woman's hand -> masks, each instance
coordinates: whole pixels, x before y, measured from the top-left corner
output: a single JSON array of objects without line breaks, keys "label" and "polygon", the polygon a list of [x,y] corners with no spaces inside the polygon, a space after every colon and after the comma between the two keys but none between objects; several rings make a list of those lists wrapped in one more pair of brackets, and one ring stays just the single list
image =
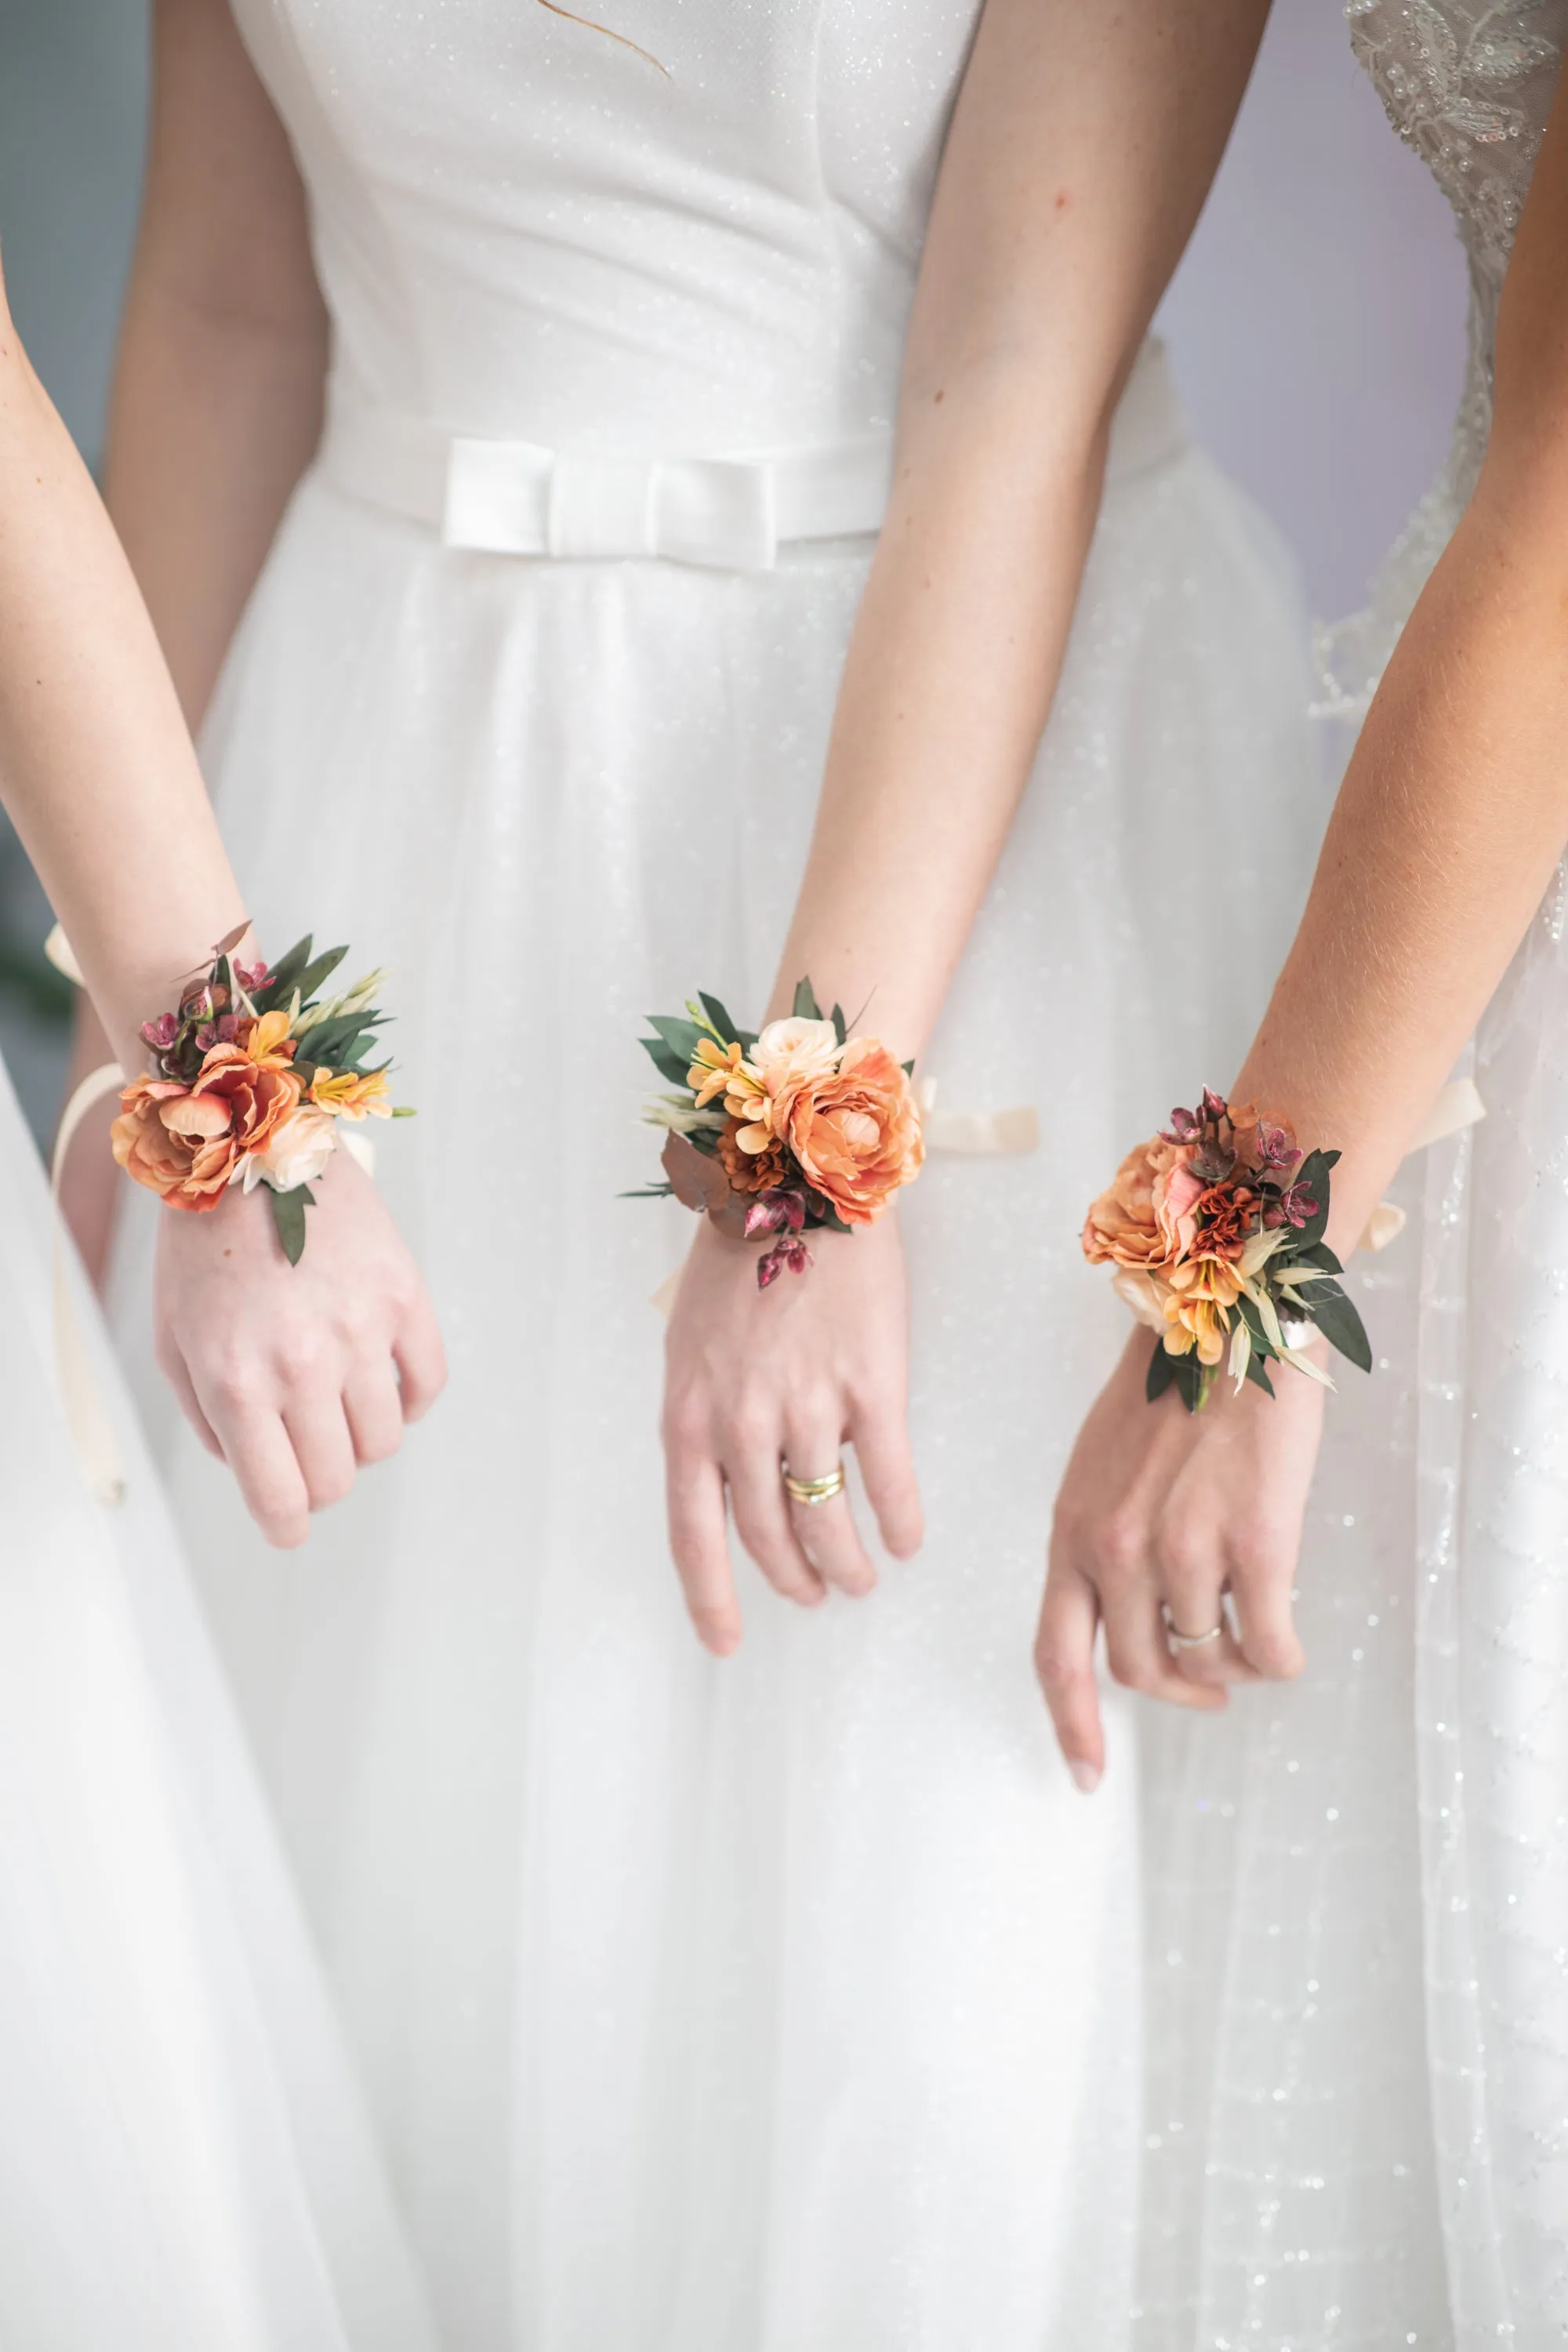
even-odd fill
[{"label": "woman's hand", "polygon": [[359,1465],[383,1461],[398,1450],[405,1424],[419,1418],[438,1395],[447,1379],[442,1342],[421,1276],[372,1181],[345,1151],[338,1151],[313,1189],[317,1205],[307,1211],[307,1247],[297,1266],[285,1260],[266,1198],[235,1191],[210,1214],[161,1213],[155,1283],[156,1357],[203,1444],[233,1469],[252,1515],[269,1542],[283,1549],[300,1545],[309,1532],[309,1515],[347,1496]]},{"label": "woman's hand", "polygon": [[[1304,1661],[1292,1622],[1291,1598],[1304,1511],[1320,1442],[1324,1391],[1314,1381],[1274,1367],[1275,1398],[1222,1378],[1201,1413],[1189,1415],[1173,1389],[1152,1406],[1143,1393],[1152,1339],[1139,1329],[1084,1423],[1058,1494],[1035,1662],[1061,1748],[1080,1788],[1092,1789],[1104,1768],[1104,1748],[1093,1662],[1097,1625],[1104,1622],[1109,1668],[1118,1683],[1173,1704],[1209,1710],[1225,1706],[1226,1683],[1293,1676]],[[1194,1647],[1172,1647],[1169,1630],[1201,1637],[1218,1626],[1219,1638]],[[1226,1625],[1224,1595],[1230,1594],[1237,1632]]]},{"label": "woman's hand", "polygon": [[785,1273],[764,1293],[756,1287],[757,1246],[728,1239],[704,1218],[684,1272],[668,1331],[664,1424],[670,1543],[691,1616],[703,1644],[721,1656],[738,1646],[742,1624],[726,1536],[726,1486],[741,1542],[776,1591],[807,1607],[823,1601],[830,1584],[855,1595],[870,1591],[876,1573],[858,1535],[847,1495],[814,1507],[791,1501],[783,1486],[783,1465],[805,1480],[830,1474],[847,1440],[852,1443],[886,1549],[901,1559],[917,1550],[923,1533],[906,1425],[907,1293],[896,1213],[852,1235],[816,1233],[809,1237],[814,1264],[803,1278]]}]

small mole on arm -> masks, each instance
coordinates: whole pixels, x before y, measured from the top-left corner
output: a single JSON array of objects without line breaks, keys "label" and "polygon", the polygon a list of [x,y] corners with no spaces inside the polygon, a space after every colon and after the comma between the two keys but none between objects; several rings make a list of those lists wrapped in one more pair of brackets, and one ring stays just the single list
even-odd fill
[{"label": "small mole on arm", "polygon": [[1064,212],[1068,206],[1070,200],[1068,193],[1065,188],[1058,192],[1054,200],[1054,210],[1058,214]]},{"label": "small mole on arm", "polygon": [[945,395],[944,389],[940,389],[935,392],[933,398],[935,404],[939,404],[944,399]]}]

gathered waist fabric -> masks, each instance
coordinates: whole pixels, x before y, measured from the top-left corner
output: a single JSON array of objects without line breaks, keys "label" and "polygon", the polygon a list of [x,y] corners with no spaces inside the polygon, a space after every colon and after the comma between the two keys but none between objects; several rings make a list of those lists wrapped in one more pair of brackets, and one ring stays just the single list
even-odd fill
[{"label": "gathered waist fabric", "polygon": [[[890,428],[813,446],[710,455],[605,456],[554,449],[522,439],[450,435],[439,425],[392,410],[371,407],[341,394],[333,396],[319,463],[323,478],[346,495],[426,527],[451,549],[566,560],[660,559],[729,570],[769,570],[784,544],[874,535],[884,520],[890,488],[893,446]],[[1186,429],[1161,343],[1151,340],[1141,352],[1113,423],[1106,469],[1109,482],[1147,470],[1186,446]]]}]

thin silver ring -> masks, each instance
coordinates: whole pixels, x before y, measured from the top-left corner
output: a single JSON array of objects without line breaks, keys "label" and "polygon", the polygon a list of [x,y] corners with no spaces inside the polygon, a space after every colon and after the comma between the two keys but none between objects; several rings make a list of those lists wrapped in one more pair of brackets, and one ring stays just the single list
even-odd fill
[{"label": "thin silver ring", "polygon": [[1223,1619],[1207,1632],[1195,1635],[1181,1633],[1166,1610],[1165,1616],[1168,1642],[1173,1650],[1189,1650],[1202,1648],[1221,1639],[1226,1630]]}]

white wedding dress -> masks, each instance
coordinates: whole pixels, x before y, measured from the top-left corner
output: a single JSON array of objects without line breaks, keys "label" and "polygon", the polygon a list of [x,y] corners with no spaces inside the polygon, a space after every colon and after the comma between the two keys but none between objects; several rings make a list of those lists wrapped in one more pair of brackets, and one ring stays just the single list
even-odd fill
[{"label": "white wedding dress", "polygon": [[26,2352],[435,2352],[416,2274],[405,2252],[337,2031],[174,1535],[86,1291],[77,1281],[77,1310],[127,1473],[122,1502],[97,1501],[74,1454],[56,1381],[48,1198],[32,1144],[0,1063],[0,2344]]},{"label": "white wedding dress", "polygon": [[[1360,1279],[1379,1370],[1333,1403],[1298,1585],[1309,1672],[1293,1688],[1246,1695],[1219,1730],[1163,1722],[1147,1739],[1152,2068],[1140,2352],[1253,2346],[1316,2352],[1417,2344],[1426,2352],[1558,2352],[1568,2338],[1568,1319],[1562,1271],[1568,1259],[1568,868],[1556,881],[1479,1029],[1470,1059],[1486,1121],[1408,1164],[1398,1183],[1411,1227]],[[1497,299],[1568,37],[1565,0],[1351,0],[1352,37],[1398,131],[1430,165],[1453,205],[1471,265],[1470,362],[1449,460],[1358,614],[1323,639],[1323,704],[1329,714],[1357,718],[1474,486],[1488,439]]]},{"label": "white wedding dress", "polygon": [[[1086,1803],[1057,1758],[1029,1664],[1053,1487],[1082,1409],[1121,1344],[1123,1313],[1078,1253],[1083,1205],[1131,1135],[1237,1062],[1292,921],[1321,814],[1293,580],[1271,533],[1188,440],[1156,350],[1129,387],[1065,676],[1034,782],[928,1061],[955,1143],[1000,1109],[1035,1106],[1046,1141],[1035,1154],[936,1150],[904,1213],[914,1305],[913,1423],[930,1538],[867,1602],[800,1616],[745,1575],[746,1643],[723,1665],[698,1650],[665,1552],[657,1430],[662,1332],[649,1302],[691,1238],[681,1210],[616,1199],[651,1171],[638,1026],[701,986],[761,1008],[802,869],[837,680],[882,502],[901,341],[938,156],[977,0],[628,0],[596,11],[638,48],[523,0],[237,0],[241,27],[297,148],[334,328],[331,422],[242,625],[205,745],[226,835],[264,940],[315,929],[392,967],[399,1092],[421,1115],[382,1143],[379,1178],[431,1280],[453,1370],[438,1411],[292,1558],[268,1553],[199,1447],[170,1433],[173,1489],[331,1972],[450,2352],[1113,2352],[1128,2344],[1141,2142],[1136,1772],[1119,1694],[1106,1788]],[[135,1291],[153,1211],[120,1268]]]}]

